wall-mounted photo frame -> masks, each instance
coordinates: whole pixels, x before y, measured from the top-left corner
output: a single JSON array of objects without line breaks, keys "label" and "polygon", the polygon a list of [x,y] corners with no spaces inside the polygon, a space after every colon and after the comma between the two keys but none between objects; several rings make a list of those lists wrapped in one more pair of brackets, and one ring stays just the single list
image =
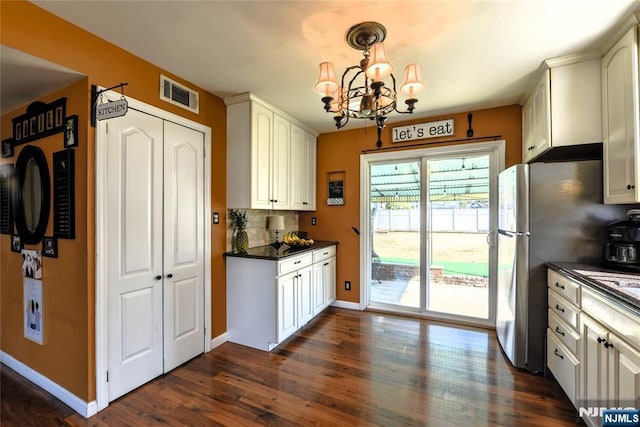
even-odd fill
[{"label": "wall-mounted photo frame", "polygon": [[13,157],[14,155],[14,149],[13,140],[11,139],[7,139],[2,141],[2,158],[6,158]]},{"label": "wall-mounted photo frame", "polygon": [[24,337],[37,343],[43,345],[44,343],[44,302],[42,281],[24,277],[23,282],[24,291],[23,295],[24,323]]},{"label": "wall-mounted photo frame", "polygon": [[67,116],[65,124],[64,141],[64,147],[67,148],[78,147],[78,115]]},{"label": "wall-mounted photo frame", "polygon": [[328,188],[328,194],[327,205],[332,206],[341,206],[345,204],[345,171],[333,171],[331,172],[327,172]]},{"label": "wall-mounted photo frame", "polygon": [[22,249],[22,245],[21,240],[19,235],[15,234],[11,235],[11,251],[14,252],[21,253]]},{"label": "wall-mounted photo frame", "polygon": [[44,236],[42,243],[42,256],[47,257],[54,258],[58,258],[58,239],[54,237],[50,237]]},{"label": "wall-mounted photo frame", "polygon": [[42,260],[40,251],[22,249],[22,268],[23,276],[27,278],[42,279]]}]

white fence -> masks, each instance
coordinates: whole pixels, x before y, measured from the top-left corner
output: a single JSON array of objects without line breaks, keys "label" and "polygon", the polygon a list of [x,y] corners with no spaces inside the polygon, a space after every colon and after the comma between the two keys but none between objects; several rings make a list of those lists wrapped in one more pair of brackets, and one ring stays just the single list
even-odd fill
[{"label": "white fence", "polygon": [[[445,208],[431,210],[431,231],[489,232],[489,208]],[[375,231],[419,231],[420,227],[420,211],[416,209],[409,210],[405,209],[402,210],[379,210],[376,215],[374,226]]]}]

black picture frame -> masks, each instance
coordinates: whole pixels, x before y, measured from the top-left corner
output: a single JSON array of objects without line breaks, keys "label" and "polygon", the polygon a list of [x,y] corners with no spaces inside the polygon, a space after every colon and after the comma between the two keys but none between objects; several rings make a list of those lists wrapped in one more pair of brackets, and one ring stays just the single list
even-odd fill
[{"label": "black picture frame", "polygon": [[23,248],[21,241],[20,236],[16,234],[12,234],[11,237],[11,252],[21,253],[21,252]]},{"label": "black picture frame", "polygon": [[9,158],[14,156],[14,148],[13,139],[6,139],[2,141],[2,158]]},{"label": "black picture frame", "polygon": [[54,258],[58,258],[58,238],[50,236],[44,236],[42,242],[42,256],[47,257]]},{"label": "black picture frame", "polygon": [[69,148],[78,147],[78,115],[72,115],[67,117],[65,121],[64,142],[64,147]]}]

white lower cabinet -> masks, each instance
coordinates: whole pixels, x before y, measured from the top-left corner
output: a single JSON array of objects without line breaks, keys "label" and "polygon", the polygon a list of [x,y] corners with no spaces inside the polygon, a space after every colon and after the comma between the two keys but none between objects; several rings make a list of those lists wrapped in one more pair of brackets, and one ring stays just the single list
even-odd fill
[{"label": "white lower cabinet", "polygon": [[280,343],[297,331],[302,326],[308,322],[314,315],[314,306],[312,302],[313,295],[312,284],[312,274],[313,270],[309,258],[307,263],[298,270],[286,274],[277,278],[278,308],[278,321],[277,342]]},{"label": "white lower cabinet", "polygon": [[583,418],[588,426],[602,426],[601,410],[608,408],[640,408],[640,315],[632,309],[624,307],[585,284],[580,283],[553,270],[548,270],[549,303],[547,339],[547,366]]},{"label": "white lower cabinet", "polygon": [[336,298],[336,267],[335,246],[332,247],[314,251],[314,262],[313,266],[314,276],[314,315],[317,314],[333,302]]},{"label": "white lower cabinet", "polygon": [[[631,340],[640,328],[640,317],[621,308],[606,309],[607,302],[602,297],[587,288],[583,293],[583,300],[587,308],[591,308],[592,312],[583,312],[580,320],[582,340],[580,384],[580,405],[586,409],[593,408],[640,408],[640,350],[637,343],[624,340],[621,335],[630,336]],[[585,416],[584,421],[591,426],[600,426],[602,421],[598,416],[590,417]]]},{"label": "white lower cabinet", "polygon": [[285,258],[279,261],[258,258],[226,256],[227,280],[227,335],[229,341],[266,351],[270,351],[301,328],[335,300],[335,262],[336,246],[324,248]]},{"label": "white lower cabinet", "polygon": [[580,315],[580,284],[552,270],[548,270],[548,318],[547,341],[547,366],[574,405],[577,406],[579,381],[579,369],[580,365],[579,352],[580,335],[578,329],[578,323]]}]

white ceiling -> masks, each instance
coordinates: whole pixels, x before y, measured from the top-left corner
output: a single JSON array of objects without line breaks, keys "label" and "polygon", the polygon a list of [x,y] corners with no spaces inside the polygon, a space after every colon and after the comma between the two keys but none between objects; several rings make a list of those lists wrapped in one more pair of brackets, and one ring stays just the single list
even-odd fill
[{"label": "white ceiling", "polygon": [[42,96],[64,87],[82,78],[81,74],[67,68],[52,63],[6,46],[0,44],[0,114],[4,114],[17,108],[27,105]]},{"label": "white ceiling", "polygon": [[[404,66],[414,61],[421,64],[427,89],[420,94],[414,117],[425,117],[517,103],[544,59],[596,49],[633,10],[640,9],[640,0],[536,0],[502,1],[473,0],[459,1],[206,1],[53,1],[32,1],[39,6],[222,98],[250,91],[322,133],[335,130],[331,116],[322,109],[321,96],[313,90],[320,61],[333,61],[338,73],[361,60],[362,54],[348,46],[344,39],[347,29],[361,21],[378,21],[388,29],[385,45],[400,81]],[[406,120],[407,116],[394,114],[388,122]],[[364,126],[362,121],[353,120],[351,126]]]}]

